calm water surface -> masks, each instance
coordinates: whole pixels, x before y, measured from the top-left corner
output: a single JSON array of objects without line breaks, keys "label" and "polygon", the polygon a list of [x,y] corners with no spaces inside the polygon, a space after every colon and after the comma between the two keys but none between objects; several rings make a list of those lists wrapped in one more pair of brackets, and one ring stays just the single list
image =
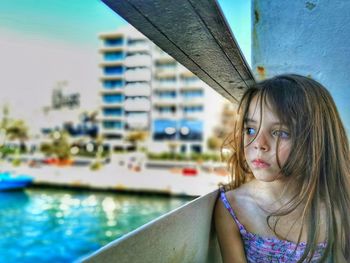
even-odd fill
[{"label": "calm water surface", "polygon": [[98,249],[104,245],[159,216],[180,206],[190,201],[190,198],[174,198],[159,196],[143,196],[100,192],[47,189],[38,189],[35,188],[17,192],[0,192],[0,262],[72,262]]}]

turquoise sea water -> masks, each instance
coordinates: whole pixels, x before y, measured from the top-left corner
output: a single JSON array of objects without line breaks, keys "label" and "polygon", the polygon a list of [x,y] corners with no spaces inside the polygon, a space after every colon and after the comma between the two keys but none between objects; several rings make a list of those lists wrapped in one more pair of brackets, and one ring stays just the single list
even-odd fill
[{"label": "turquoise sea water", "polygon": [[0,262],[72,262],[98,249],[104,245],[159,216],[180,206],[190,201],[190,198],[176,198],[160,196],[131,195],[100,192],[32,188],[24,191],[8,192],[0,192]]}]

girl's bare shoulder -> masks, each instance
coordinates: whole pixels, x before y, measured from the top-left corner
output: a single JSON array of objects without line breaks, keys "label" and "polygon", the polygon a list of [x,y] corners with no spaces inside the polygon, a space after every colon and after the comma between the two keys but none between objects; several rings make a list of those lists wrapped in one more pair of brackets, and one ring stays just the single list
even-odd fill
[{"label": "girl's bare shoulder", "polygon": [[226,192],[226,196],[231,206],[239,218],[243,221],[245,221],[244,219],[252,216],[252,212],[256,211],[256,203],[252,197],[252,192],[254,188],[252,183],[248,182],[233,190]]},{"label": "girl's bare shoulder", "polygon": [[247,182],[249,183],[244,184],[237,188],[226,192],[226,195],[228,200],[231,205],[232,206],[237,207],[241,207],[239,206],[245,207],[248,205],[253,205],[254,200],[253,200],[252,196],[253,186],[252,188],[253,183],[251,182]]}]

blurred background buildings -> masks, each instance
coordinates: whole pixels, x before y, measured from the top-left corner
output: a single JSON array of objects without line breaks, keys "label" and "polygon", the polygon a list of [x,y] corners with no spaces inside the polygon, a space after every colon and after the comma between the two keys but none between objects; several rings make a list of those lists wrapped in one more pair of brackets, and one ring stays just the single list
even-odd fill
[{"label": "blurred background buildings", "polygon": [[103,59],[100,65],[102,70],[101,83],[101,109],[100,122],[102,135],[114,150],[122,150],[131,146],[124,141],[132,136],[137,137],[136,133],[145,134],[142,145],[154,152],[161,152],[168,151],[170,147],[174,151],[182,153],[201,153],[208,150],[207,141],[212,136],[214,127],[219,124],[219,117],[224,104],[224,99],[188,70],[170,56],[155,45],[132,26],[128,25],[114,32],[100,34],[102,46],[99,50]]}]

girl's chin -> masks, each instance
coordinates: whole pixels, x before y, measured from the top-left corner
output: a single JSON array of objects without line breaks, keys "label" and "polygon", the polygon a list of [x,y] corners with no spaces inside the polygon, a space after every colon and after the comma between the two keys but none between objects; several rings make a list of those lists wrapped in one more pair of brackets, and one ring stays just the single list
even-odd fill
[{"label": "girl's chin", "polygon": [[279,179],[280,177],[278,173],[270,173],[266,171],[253,171],[254,178],[260,181],[269,182],[271,182]]}]

